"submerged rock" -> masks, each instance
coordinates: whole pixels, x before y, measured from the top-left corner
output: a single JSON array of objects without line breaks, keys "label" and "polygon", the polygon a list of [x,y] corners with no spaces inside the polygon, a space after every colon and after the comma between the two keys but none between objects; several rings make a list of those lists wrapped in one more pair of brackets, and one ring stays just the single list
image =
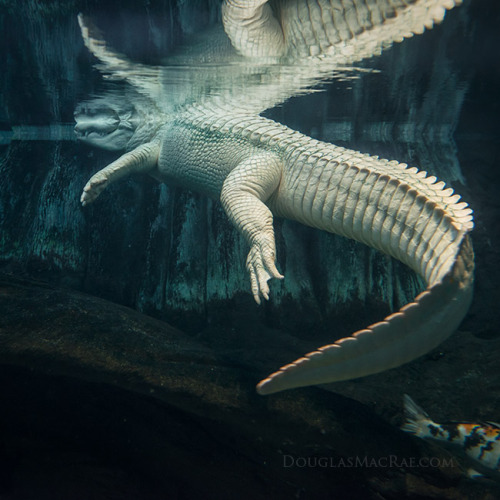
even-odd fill
[{"label": "submerged rock", "polygon": [[[27,500],[36,492],[36,499],[133,498],[184,498],[231,499],[237,494],[243,498],[295,498],[314,499],[341,498],[430,498],[487,497],[500,493],[497,486],[465,480],[455,461],[439,448],[430,450],[377,416],[369,407],[320,389],[295,390],[265,398],[256,395],[253,383],[271,361],[261,361],[251,368],[248,357],[238,364],[238,336],[214,349],[160,321],[103,300],[36,282],[3,275],[0,280],[0,308],[3,312],[0,333],[0,395],[7,403],[0,417],[4,445],[0,458],[7,466],[0,478],[0,493],[7,499]],[[391,381],[373,391],[382,394],[399,391]]]}]

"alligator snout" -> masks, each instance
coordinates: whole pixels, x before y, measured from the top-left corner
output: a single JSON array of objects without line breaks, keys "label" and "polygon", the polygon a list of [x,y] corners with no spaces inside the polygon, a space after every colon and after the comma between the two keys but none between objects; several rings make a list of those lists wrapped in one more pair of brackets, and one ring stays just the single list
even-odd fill
[{"label": "alligator snout", "polygon": [[74,128],[77,139],[108,150],[121,150],[125,149],[137,126],[134,119],[136,113],[134,109],[115,109],[109,106],[99,102],[92,102],[79,104],[74,113],[76,124]]},{"label": "alligator snout", "polygon": [[80,106],[75,110],[74,117],[76,122],[75,131],[78,136],[82,135],[86,135],[91,132],[95,132],[105,134],[111,133],[117,129],[120,123],[120,119],[117,113],[113,109],[103,110],[99,110],[88,107]]}]

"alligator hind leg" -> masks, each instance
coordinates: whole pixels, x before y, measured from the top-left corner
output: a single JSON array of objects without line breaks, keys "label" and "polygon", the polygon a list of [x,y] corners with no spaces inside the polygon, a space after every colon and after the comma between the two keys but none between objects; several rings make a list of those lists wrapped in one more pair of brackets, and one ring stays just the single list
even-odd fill
[{"label": "alligator hind leg", "polygon": [[150,142],[142,145],[130,152],[123,155],[118,159],[92,176],[85,186],[80,200],[83,206],[93,202],[109,184],[131,173],[144,173],[150,171],[156,167],[160,148],[158,142]]},{"label": "alligator hind leg", "polygon": [[228,176],[224,182],[221,194],[221,202],[231,221],[245,237],[251,247],[247,259],[247,269],[250,275],[252,293],[256,302],[260,304],[262,295],[268,301],[269,293],[268,280],[274,277],[280,279],[284,277],[278,272],[275,264],[276,256],[275,239],[273,225],[273,215],[265,203],[276,191],[279,185],[282,173],[282,165],[280,160],[272,154],[261,153],[253,156],[240,163]]}]

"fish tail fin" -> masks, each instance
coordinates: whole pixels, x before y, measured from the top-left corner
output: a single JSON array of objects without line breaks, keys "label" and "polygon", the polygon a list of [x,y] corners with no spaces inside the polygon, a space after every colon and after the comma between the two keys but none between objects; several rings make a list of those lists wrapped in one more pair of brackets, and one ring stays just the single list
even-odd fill
[{"label": "fish tail fin", "polygon": [[428,414],[419,406],[406,394],[404,396],[404,410],[407,421],[400,429],[404,431],[423,438],[427,433],[428,425],[433,423]]}]

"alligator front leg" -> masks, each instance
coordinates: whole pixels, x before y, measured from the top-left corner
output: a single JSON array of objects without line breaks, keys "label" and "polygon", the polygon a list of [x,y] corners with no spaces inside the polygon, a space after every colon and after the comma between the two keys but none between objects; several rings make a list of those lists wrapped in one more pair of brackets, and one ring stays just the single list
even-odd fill
[{"label": "alligator front leg", "polygon": [[225,0],[222,6],[222,16],[224,28],[234,47],[245,57],[282,57],[285,52],[285,42],[282,30],[269,5],[267,0]]},{"label": "alligator front leg", "polygon": [[151,142],[142,145],[130,152],[123,155],[118,159],[92,176],[85,186],[80,200],[83,206],[93,202],[109,184],[131,173],[142,172],[148,172],[156,167],[159,153],[160,145],[156,142]]},{"label": "alligator front leg", "polygon": [[282,172],[281,160],[272,154],[258,153],[241,162],[228,176],[224,182],[221,194],[221,202],[230,220],[245,237],[251,247],[247,259],[246,265],[250,276],[252,293],[256,302],[261,304],[261,296],[268,300],[269,294],[268,280],[274,277],[280,279],[284,278],[276,269],[276,252],[272,213],[265,203],[276,191],[280,183]]}]

